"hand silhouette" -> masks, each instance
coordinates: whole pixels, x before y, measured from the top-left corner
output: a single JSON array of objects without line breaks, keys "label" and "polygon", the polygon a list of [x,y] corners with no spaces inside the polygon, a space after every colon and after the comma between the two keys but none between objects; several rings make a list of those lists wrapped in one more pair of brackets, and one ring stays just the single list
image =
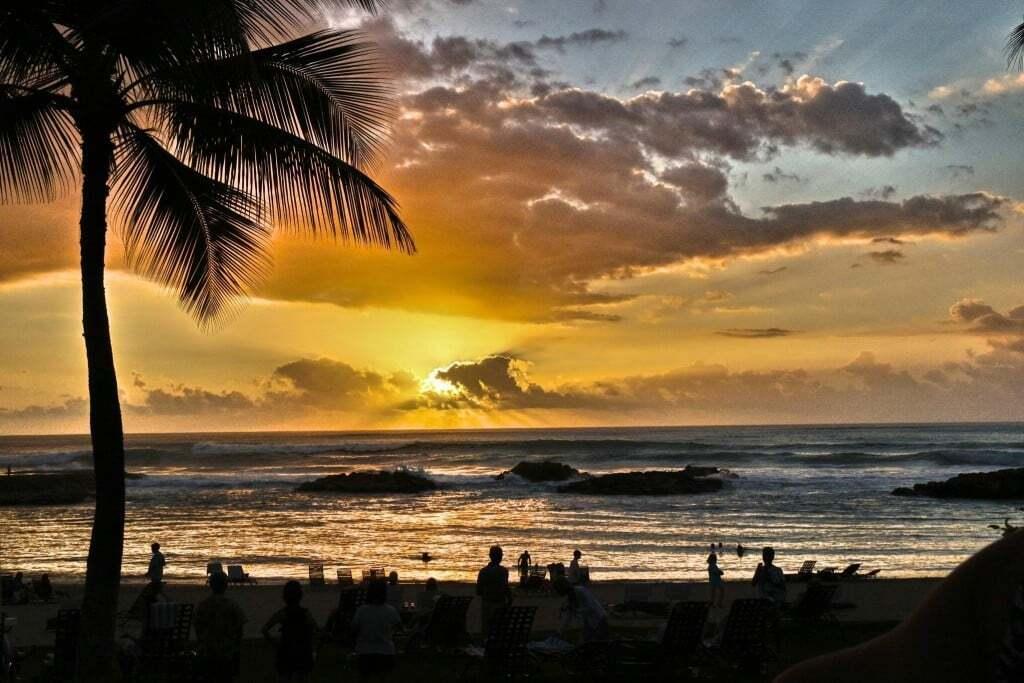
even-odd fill
[{"label": "hand silhouette", "polygon": [[[825,681],[833,683],[940,682],[944,683],[1023,680],[1024,668],[1009,675],[998,673],[998,662],[1007,652],[1004,646],[1015,600],[1019,600],[1024,571],[1024,532],[1015,532],[981,550],[958,567],[933,591],[919,608],[893,630],[862,645],[828,654],[796,665],[775,679],[776,683],[807,683]],[[1014,627],[1022,634],[1024,613],[1018,607]]]}]

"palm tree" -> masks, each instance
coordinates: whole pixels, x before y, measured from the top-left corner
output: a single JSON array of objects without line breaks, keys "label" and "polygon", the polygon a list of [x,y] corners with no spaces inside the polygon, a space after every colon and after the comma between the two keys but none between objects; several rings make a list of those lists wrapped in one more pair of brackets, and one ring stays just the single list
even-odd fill
[{"label": "palm tree", "polygon": [[1024,22],[1015,27],[1008,37],[1004,50],[1007,61],[1007,68],[1020,70],[1024,65]]},{"label": "palm tree", "polygon": [[[352,31],[328,30],[294,37],[325,3],[312,0],[4,0],[0,12],[0,201],[51,201],[81,183],[80,249],[83,311],[96,500],[83,603],[82,675],[91,680],[110,680],[123,544],[125,486],[123,429],[104,289],[104,265],[108,212],[123,241],[128,262],[138,272],[176,290],[182,305],[203,326],[216,320],[255,285],[266,266],[271,225],[285,225],[352,242],[415,251],[393,199],[366,174],[386,141],[392,109],[388,88],[371,46]],[[335,5],[375,10],[382,0],[332,0]]]}]

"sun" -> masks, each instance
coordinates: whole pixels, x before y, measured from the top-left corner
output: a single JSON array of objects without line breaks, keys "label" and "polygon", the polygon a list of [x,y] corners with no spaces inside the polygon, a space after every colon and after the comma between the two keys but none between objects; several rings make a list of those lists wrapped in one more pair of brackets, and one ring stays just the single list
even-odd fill
[{"label": "sun", "polygon": [[438,370],[434,369],[420,384],[420,394],[430,394],[446,396],[456,396],[459,392],[458,388],[450,382],[437,376]]}]

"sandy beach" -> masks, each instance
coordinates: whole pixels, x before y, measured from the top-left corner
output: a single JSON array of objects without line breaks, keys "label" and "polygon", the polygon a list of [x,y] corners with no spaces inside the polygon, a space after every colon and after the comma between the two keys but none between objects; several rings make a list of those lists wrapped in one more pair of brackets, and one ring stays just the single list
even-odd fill
[{"label": "sandy beach", "polygon": [[[842,582],[835,602],[852,606],[837,611],[838,620],[849,623],[870,623],[897,622],[912,612],[941,579],[876,579]],[[5,613],[16,619],[15,641],[19,647],[52,646],[53,634],[45,630],[46,621],[62,607],[76,606],[80,601],[82,585],[74,583],[58,583],[55,587],[69,595],[52,603],[2,607]],[[590,584],[594,594],[605,604],[623,603],[628,587],[650,589],[650,601],[707,600],[707,584],[694,582],[621,582],[609,581]],[[247,615],[245,638],[259,638],[261,625],[281,606],[280,596],[282,581],[268,581],[252,586],[231,587],[229,596],[237,601]],[[561,600],[554,596],[523,593],[515,590],[516,603],[538,605],[534,633],[540,636],[557,628]],[[322,625],[337,603],[338,585],[330,584],[322,587],[304,586],[305,596],[304,603]],[[198,583],[177,583],[171,579],[165,592],[171,601],[197,604],[209,594],[208,587]],[[726,582],[726,603],[723,609],[713,611],[712,619],[724,617],[732,600],[753,595],[753,588],[745,582]],[[665,618],[631,615],[627,618],[612,616],[612,627],[656,628]],[[456,595],[473,595],[473,584],[458,582],[441,582],[441,591]],[[126,609],[141,589],[142,584],[130,583],[122,586],[120,608]],[[468,614],[468,627],[471,633],[478,633],[480,628],[479,604],[475,600]],[[422,589],[422,583],[402,584],[406,599],[414,599]],[[788,589],[788,601],[796,600],[806,588],[806,584],[790,583]]]}]

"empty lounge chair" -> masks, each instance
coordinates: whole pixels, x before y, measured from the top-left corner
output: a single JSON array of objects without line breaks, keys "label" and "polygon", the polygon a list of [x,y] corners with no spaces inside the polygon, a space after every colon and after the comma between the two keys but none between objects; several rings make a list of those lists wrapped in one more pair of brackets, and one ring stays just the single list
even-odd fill
[{"label": "empty lounge chair", "polygon": [[464,674],[463,680],[479,680],[519,679],[529,674],[530,660],[527,645],[537,610],[536,606],[513,605],[501,608],[492,618],[490,630],[486,637],[483,653],[474,651],[472,655],[477,660],[475,665],[483,667],[483,676],[473,677]]},{"label": "empty lounge chair", "polygon": [[426,626],[421,632],[413,634],[406,648],[407,653],[418,649],[429,648],[438,651],[455,648],[465,640],[467,633],[466,620],[469,606],[473,600],[473,596],[457,596],[441,595],[435,603]]},{"label": "empty lounge chair", "polygon": [[843,579],[855,578],[859,569],[860,569],[861,565],[860,563],[850,563],[838,576],[838,578]]},{"label": "empty lounge chair", "polygon": [[210,577],[217,573],[223,574],[225,573],[224,568],[222,563],[218,561],[212,561],[207,564],[206,570],[207,582],[209,582]]},{"label": "empty lounge chair", "polygon": [[[681,601],[672,607],[660,641],[616,641],[609,648],[607,643],[596,643],[591,647],[579,648],[579,654],[592,660],[581,662],[580,673],[591,673],[603,678],[610,676],[623,680],[634,679],[674,680],[694,663],[702,651],[702,640],[711,603],[703,601]],[[604,668],[593,668],[595,663]]]},{"label": "empty lounge chair", "polygon": [[322,586],[326,585],[323,563],[312,563],[308,565],[309,582],[310,586]]},{"label": "empty lounge chair", "polygon": [[807,581],[812,578],[814,569],[816,564],[816,560],[806,560],[801,565],[796,574],[791,576],[793,579],[799,581]]},{"label": "empty lounge chair", "polygon": [[227,576],[229,584],[255,584],[256,580],[250,577],[249,573],[245,572],[241,565],[227,565]]},{"label": "empty lounge chair", "polygon": [[354,585],[354,581],[351,569],[339,568],[337,571],[337,578],[339,586],[350,586]]},{"label": "empty lounge chair", "polygon": [[733,601],[724,626],[720,643],[714,651],[718,656],[719,664],[732,668],[751,671],[763,670],[777,663],[777,652],[769,642],[769,627],[773,620],[774,608],[768,600],[744,598]]},{"label": "empty lounge chair", "polygon": [[387,574],[385,568],[381,567],[371,567],[362,571],[362,581],[367,582],[373,580],[383,580],[387,578]]}]

